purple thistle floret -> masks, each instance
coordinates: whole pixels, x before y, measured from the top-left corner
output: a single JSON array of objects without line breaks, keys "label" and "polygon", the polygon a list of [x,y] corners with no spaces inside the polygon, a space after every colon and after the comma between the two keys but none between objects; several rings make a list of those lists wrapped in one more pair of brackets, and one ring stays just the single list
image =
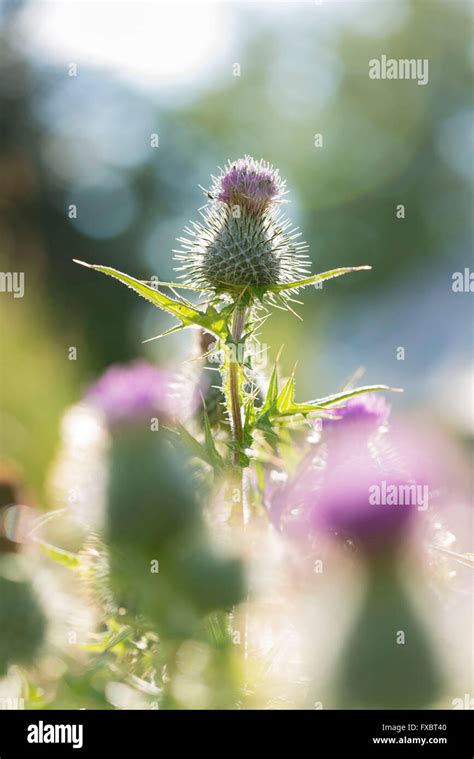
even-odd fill
[{"label": "purple thistle floret", "polygon": [[284,191],[284,185],[277,171],[269,164],[261,160],[257,162],[248,155],[243,158],[229,163],[220,177],[216,178],[211,193],[214,198],[230,206],[241,206],[253,213],[263,213],[270,203],[280,201]]},{"label": "purple thistle floret", "polygon": [[118,425],[130,423],[139,423],[156,416],[160,419],[167,418],[173,415],[173,405],[170,395],[171,375],[166,371],[142,360],[138,360],[128,364],[110,366],[89,390],[86,396],[86,400],[103,414],[108,424],[112,428]]}]

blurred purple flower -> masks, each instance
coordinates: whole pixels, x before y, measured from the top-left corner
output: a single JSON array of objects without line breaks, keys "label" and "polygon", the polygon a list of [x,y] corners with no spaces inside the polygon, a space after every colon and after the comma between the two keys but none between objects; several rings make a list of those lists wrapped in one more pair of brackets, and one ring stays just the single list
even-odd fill
[{"label": "blurred purple flower", "polygon": [[355,430],[369,434],[387,423],[390,415],[391,409],[384,396],[377,393],[368,393],[351,398],[344,406],[331,409],[335,416],[330,419],[324,419],[323,424],[323,430],[325,434],[340,431],[345,434],[350,426]]},{"label": "blurred purple flower", "polygon": [[[433,483],[439,484],[436,461],[431,458],[426,440],[407,429],[391,436],[384,433],[376,434],[387,421],[390,409],[383,398],[368,396],[363,399],[354,399],[338,412],[339,419],[324,420],[322,440],[317,450],[303,460],[293,479],[281,486],[271,483],[267,489],[267,502],[272,520],[277,527],[294,537],[330,534],[342,540],[350,540],[364,551],[372,553],[397,548],[416,516],[422,515],[431,505]],[[424,455],[420,456],[420,449],[424,449]]]},{"label": "blurred purple flower", "polygon": [[315,490],[311,475],[305,478],[304,504],[309,514],[309,521],[313,530],[328,532],[343,540],[351,540],[359,547],[372,553],[382,551],[396,547],[404,536],[415,514],[426,510],[429,504],[429,489],[427,483],[404,476],[397,466],[380,459],[368,452],[347,458],[346,448],[330,452],[326,474],[322,484]]},{"label": "blurred purple flower", "polygon": [[128,364],[110,366],[89,390],[86,396],[86,400],[103,413],[108,423],[111,427],[125,423],[142,421],[156,415],[159,419],[173,417],[173,402],[170,391],[172,376],[166,371],[142,360],[138,360]]},{"label": "blurred purple flower", "polygon": [[211,194],[214,198],[231,206],[243,206],[249,211],[255,213],[263,213],[270,203],[279,201],[284,193],[284,184],[276,170],[269,164],[263,161],[256,161],[248,155],[245,158],[229,163],[222,174],[215,181],[214,185],[211,189]]}]

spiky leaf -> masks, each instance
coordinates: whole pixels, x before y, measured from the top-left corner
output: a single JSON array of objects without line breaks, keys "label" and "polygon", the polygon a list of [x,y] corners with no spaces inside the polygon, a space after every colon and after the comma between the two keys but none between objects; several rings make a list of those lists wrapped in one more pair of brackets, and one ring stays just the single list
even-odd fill
[{"label": "spiky leaf", "polygon": [[403,388],[396,388],[385,385],[372,385],[368,386],[364,386],[331,395],[311,401],[309,403],[319,408],[328,408],[358,395],[369,392],[378,392],[382,391],[399,392],[403,392]]},{"label": "spiky leaf", "polygon": [[183,443],[192,455],[200,459],[212,467],[216,470],[221,469],[224,465],[222,458],[215,447],[212,437],[212,433],[209,437],[210,426],[207,420],[208,432],[205,431],[205,443],[200,443],[182,424],[176,424],[177,430]]},{"label": "spiky leaf", "polygon": [[341,276],[352,272],[364,270],[371,270],[371,266],[363,265],[365,266],[349,267],[343,267],[314,275],[306,278],[272,286],[268,290],[276,293],[294,289],[302,288],[311,285],[315,285],[327,280]]},{"label": "spiky leaf", "polygon": [[[401,388],[394,388],[384,385],[375,385],[360,387],[302,403],[298,403],[294,401],[295,389],[295,378],[294,371],[278,393],[278,380],[275,366],[272,375],[266,399],[256,418],[256,427],[268,434],[274,422],[282,419],[299,415],[303,416],[336,406],[353,397],[363,393],[383,391],[402,392]],[[275,399],[276,391],[278,394]]]},{"label": "spiky leaf", "polygon": [[[103,273],[118,280],[130,288],[162,310],[170,314],[179,320],[182,328],[194,326],[200,327],[210,332],[219,338],[227,339],[228,333],[226,316],[210,304],[204,313],[187,303],[179,301],[168,296],[145,283],[110,267],[99,265],[92,265],[81,261],[75,260],[79,264]],[[174,328],[168,332],[175,331],[180,328]],[[177,283],[174,287],[180,287]]]}]

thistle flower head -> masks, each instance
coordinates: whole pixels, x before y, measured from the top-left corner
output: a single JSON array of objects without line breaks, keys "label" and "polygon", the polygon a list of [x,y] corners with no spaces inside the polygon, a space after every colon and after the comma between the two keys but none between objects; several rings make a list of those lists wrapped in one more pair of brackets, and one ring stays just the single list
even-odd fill
[{"label": "thistle flower head", "polygon": [[256,161],[249,156],[229,163],[218,177],[213,177],[213,183],[208,194],[209,202],[201,212],[202,222],[194,222],[185,230],[188,236],[179,239],[183,249],[174,252],[181,265],[178,269],[189,284],[218,293],[238,293],[245,290],[252,295],[261,295],[275,286],[280,286],[308,275],[306,244],[299,241],[300,234],[282,214],[280,209],[285,190],[285,184],[276,170],[264,161]]},{"label": "thistle flower head", "polygon": [[126,365],[114,365],[108,368],[95,384],[89,390],[85,399],[104,414],[107,424],[112,428],[118,425],[130,423],[136,423],[148,419],[152,416],[167,417],[172,416],[172,403],[170,397],[170,377],[167,372],[145,361],[139,360]]},{"label": "thistle flower head", "polygon": [[245,207],[250,213],[259,214],[263,213],[270,204],[280,202],[285,192],[285,182],[280,178],[279,173],[269,164],[261,160],[256,161],[248,155],[243,158],[228,163],[222,173],[217,177],[213,177],[213,184],[209,193],[211,197],[230,206]]},{"label": "thistle flower head", "polygon": [[267,501],[273,522],[282,530],[294,537],[329,534],[355,543],[362,552],[371,556],[397,549],[409,531],[415,518],[431,506],[432,485],[441,484],[436,475],[438,463],[431,448],[428,457],[416,452],[426,447],[426,439],[408,429],[381,435],[375,433],[387,420],[390,408],[383,398],[376,403],[376,396],[365,396],[363,401],[354,398],[341,410],[343,418],[323,421],[323,446],[314,454],[303,459],[294,478],[279,488],[267,488]]},{"label": "thistle flower head", "polygon": [[314,529],[331,532],[342,540],[351,539],[366,553],[373,554],[388,551],[398,546],[418,509],[415,503],[400,504],[397,500],[386,502],[377,499],[377,488],[388,487],[390,492],[403,492],[410,487],[412,480],[402,476],[395,466],[380,467],[371,455],[364,452],[362,456],[354,455],[348,459],[345,452],[334,451],[323,486],[317,493],[313,489],[309,480],[306,496],[306,502],[310,515],[310,521]]}]

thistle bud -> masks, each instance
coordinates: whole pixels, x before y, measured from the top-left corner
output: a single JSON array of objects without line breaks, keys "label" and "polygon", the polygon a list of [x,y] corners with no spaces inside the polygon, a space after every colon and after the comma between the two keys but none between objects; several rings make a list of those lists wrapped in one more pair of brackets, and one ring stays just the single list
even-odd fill
[{"label": "thistle bud", "polygon": [[349,636],[340,662],[337,691],[340,708],[417,709],[430,706],[439,695],[441,682],[428,634],[408,598],[398,573],[396,564],[390,558],[367,563],[368,579],[365,598]]},{"label": "thistle bud", "polygon": [[12,555],[8,557],[3,557],[0,564],[0,677],[5,675],[10,664],[28,665],[32,663],[41,649],[46,629],[46,618],[31,582],[25,574],[24,570],[18,558]]},{"label": "thistle bud", "polygon": [[150,419],[158,413],[158,420],[168,421],[172,415],[168,402],[168,379],[161,371],[140,363],[127,367],[113,367],[101,378],[88,396],[106,415],[111,435],[109,483],[107,499],[106,541],[109,549],[110,586],[118,605],[125,607],[132,616],[141,616],[154,625],[161,635],[177,639],[192,635],[200,616],[215,608],[238,602],[243,597],[241,563],[215,556],[208,538],[187,459],[178,442],[172,445],[165,430],[150,426]]},{"label": "thistle bud", "polygon": [[145,362],[138,361],[128,365],[110,367],[88,392],[87,400],[98,408],[105,416],[111,435],[109,490],[108,495],[108,536],[113,543],[155,548],[184,528],[195,523],[198,513],[194,499],[193,486],[183,452],[169,441],[161,425],[169,421],[173,414],[170,390],[170,376],[164,371]]},{"label": "thistle bud", "polygon": [[122,431],[114,437],[111,448],[107,519],[109,540],[115,544],[140,547],[152,554],[165,542],[183,530],[193,528],[198,520],[199,511],[194,499],[193,484],[185,457],[158,433],[143,429]]},{"label": "thistle bud", "polygon": [[156,417],[162,420],[170,418],[173,414],[173,406],[170,389],[171,383],[171,376],[164,370],[142,360],[138,360],[126,365],[114,365],[108,368],[99,379],[89,390],[85,400],[102,413],[109,428],[114,430],[123,425],[131,425],[149,422],[150,418]]},{"label": "thistle bud", "polygon": [[239,559],[230,557],[217,555],[207,544],[196,545],[179,565],[179,577],[182,587],[191,598],[201,614],[217,609],[227,609],[240,602],[245,596],[245,584],[242,564]]},{"label": "thistle bud", "polygon": [[260,295],[274,286],[285,284],[308,274],[306,244],[298,240],[300,234],[279,211],[285,195],[285,183],[270,164],[246,156],[242,159],[228,163],[218,177],[213,177],[213,183],[208,193],[209,202],[202,212],[203,222],[195,222],[185,230],[188,236],[178,239],[184,248],[175,252],[177,260],[182,264],[179,269],[189,284],[220,293],[236,293],[246,290],[255,295]]}]

